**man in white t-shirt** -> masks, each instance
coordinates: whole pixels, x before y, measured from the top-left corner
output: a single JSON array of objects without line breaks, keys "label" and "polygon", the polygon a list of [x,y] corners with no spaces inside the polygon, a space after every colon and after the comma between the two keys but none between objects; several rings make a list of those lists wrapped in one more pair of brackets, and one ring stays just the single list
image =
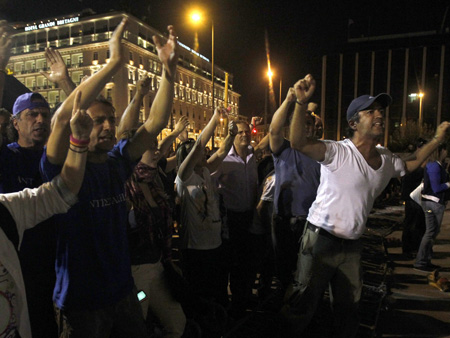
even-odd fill
[{"label": "man in white t-shirt", "polygon": [[321,163],[321,179],[316,198],[309,211],[306,228],[303,236],[293,285],[288,290],[285,298],[287,302],[281,311],[289,321],[289,336],[299,336],[308,325],[327,286],[329,286],[332,305],[334,311],[333,328],[333,337],[355,337],[359,325],[358,308],[362,287],[362,278],[360,261],[362,244],[359,239],[364,231],[367,218],[375,199],[384,189],[392,177],[397,177],[414,170],[444,141],[446,131],[450,123],[444,122],[438,127],[434,138],[417,153],[416,160],[405,162],[385,148],[378,145],[384,133],[384,109],[393,101],[388,94],[380,94],[376,96],[363,95],[353,100],[347,110],[347,118],[349,126],[349,138],[343,141],[326,141],[307,139],[305,135],[304,119],[307,103],[315,90],[315,81],[310,74],[295,84],[297,100],[290,128],[291,147]]}]

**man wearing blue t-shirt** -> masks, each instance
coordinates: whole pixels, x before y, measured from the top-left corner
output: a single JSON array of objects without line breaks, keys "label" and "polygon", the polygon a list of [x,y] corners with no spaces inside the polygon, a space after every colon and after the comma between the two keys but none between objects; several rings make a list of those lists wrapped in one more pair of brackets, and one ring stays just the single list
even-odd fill
[{"label": "man wearing blue t-shirt", "polygon": [[[274,217],[273,216],[272,237],[274,246],[276,262],[276,271],[284,291],[292,280],[293,273],[296,267],[299,240],[303,232],[304,226],[309,209],[316,196],[320,180],[320,165],[315,161],[292,148],[289,141],[283,135],[284,126],[288,116],[289,109],[296,99],[294,88],[290,88],[285,100],[275,113],[271,121],[269,136],[271,150],[273,154],[275,170]],[[316,136],[315,119],[309,111],[305,116],[307,137],[312,138]]]},{"label": "man wearing blue t-shirt", "polygon": [[[6,145],[3,139],[0,140],[0,193],[10,193],[20,191],[26,188],[37,188],[42,182],[39,170],[39,163],[50,132],[50,112],[48,102],[38,93],[26,93],[19,96],[14,103],[12,118],[10,122],[10,126],[15,135],[16,142]],[[52,292],[55,281],[54,265],[56,245],[54,222],[50,219],[25,232],[19,254],[25,285],[33,337],[51,338],[57,336],[56,324],[54,320],[52,300]]]},{"label": "man wearing blue t-shirt", "polygon": [[[167,123],[171,110],[173,97],[174,79],[177,61],[176,44],[176,36],[172,26],[169,26],[169,37],[166,44],[162,45],[159,36],[153,37],[163,68],[163,75],[148,120],[137,131],[131,139],[122,140],[115,146],[115,119],[113,106],[105,101],[97,100],[90,104],[114,73],[123,67],[124,57],[121,39],[126,23],[126,18],[117,27],[110,41],[110,61],[98,72],[79,85],[79,89],[82,93],[80,107],[86,108],[94,123],[88,147],[88,159],[85,178],[79,194],[79,202],[65,215],[56,219],[58,223],[56,268],[57,278],[53,297],[60,336],[69,337],[104,337],[112,335],[123,337],[147,337],[146,328],[132,279],[126,232],[127,212],[124,189],[124,183],[131,174],[133,168],[151,141],[157,136]],[[75,94],[71,94],[63,103],[54,118],[54,128],[41,163],[44,176],[48,181],[58,173],[68,148],[68,124]],[[70,144],[77,145],[78,140],[71,139]]]}]

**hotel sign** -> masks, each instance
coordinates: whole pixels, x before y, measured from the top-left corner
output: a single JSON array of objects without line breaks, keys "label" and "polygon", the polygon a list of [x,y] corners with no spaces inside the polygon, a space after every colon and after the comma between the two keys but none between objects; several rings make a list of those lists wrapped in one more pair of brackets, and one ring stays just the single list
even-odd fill
[{"label": "hotel sign", "polygon": [[58,19],[44,23],[27,25],[25,28],[25,32],[30,31],[32,31],[41,29],[64,25],[72,23],[79,22],[80,17],[72,17],[74,18],[62,19]]}]

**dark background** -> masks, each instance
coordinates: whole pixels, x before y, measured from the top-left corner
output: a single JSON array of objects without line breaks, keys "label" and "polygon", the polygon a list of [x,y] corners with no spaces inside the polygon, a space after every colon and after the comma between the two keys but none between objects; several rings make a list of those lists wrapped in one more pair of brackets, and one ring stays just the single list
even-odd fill
[{"label": "dark background", "polygon": [[[264,37],[266,28],[269,40],[276,98],[278,103],[280,76],[282,80],[282,97],[284,97],[288,86],[292,86],[295,81],[307,73],[320,76],[322,55],[335,51],[350,37],[370,36],[419,31],[439,30],[444,21],[444,27],[448,26],[450,13],[445,15],[449,0],[408,1],[400,0],[358,0],[275,1],[261,0],[254,1],[238,0],[205,0],[194,2],[175,0],[152,0],[148,1],[136,0],[84,0],[72,1],[0,0],[0,16],[10,21],[30,21],[78,12],[86,8],[91,8],[99,14],[113,10],[124,10],[143,20],[153,27],[164,33],[168,24],[172,24],[176,27],[180,41],[192,47],[195,29],[189,22],[187,15],[190,9],[195,6],[204,9],[208,18],[213,18],[215,30],[215,64],[234,75],[234,90],[241,94],[240,113],[248,116],[262,114],[264,107],[265,89],[268,81],[266,75],[267,66]],[[200,52],[210,59],[211,53],[211,23],[206,21],[198,28]]]}]

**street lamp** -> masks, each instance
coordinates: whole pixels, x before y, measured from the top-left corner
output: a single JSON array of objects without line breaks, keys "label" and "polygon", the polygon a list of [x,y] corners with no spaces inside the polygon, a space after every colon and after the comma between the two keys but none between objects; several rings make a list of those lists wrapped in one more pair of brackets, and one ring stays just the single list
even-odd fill
[{"label": "street lamp", "polygon": [[424,94],[425,93],[421,92],[417,95],[419,96],[419,125],[420,131],[422,131],[423,117],[423,100]]},{"label": "street lamp", "polygon": [[[214,81],[215,83],[214,76],[214,22],[215,21],[211,20],[211,35],[212,39],[211,48],[211,69],[212,99],[212,114],[214,114],[215,107],[214,96]],[[191,13],[191,21],[192,21],[194,25],[198,25],[202,20],[202,15],[199,11],[195,11]],[[214,137],[213,135],[212,142],[212,146],[214,149]],[[198,44],[198,37],[197,39],[196,38]]]}]

